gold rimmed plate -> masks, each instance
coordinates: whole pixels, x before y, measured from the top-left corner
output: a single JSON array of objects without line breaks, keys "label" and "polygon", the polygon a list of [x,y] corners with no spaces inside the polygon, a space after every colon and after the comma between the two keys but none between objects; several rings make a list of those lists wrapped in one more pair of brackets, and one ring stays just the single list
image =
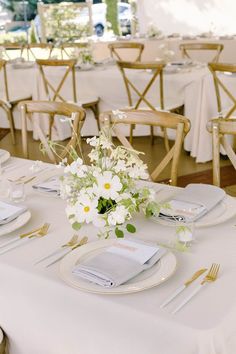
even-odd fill
[{"label": "gold rimmed plate", "polygon": [[82,279],[72,273],[73,268],[81,262],[92,256],[100,253],[113,244],[116,240],[101,240],[89,243],[75,250],[64,257],[60,264],[60,277],[69,285],[80,290],[98,294],[111,295],[117,295],[133,293],[142,291],[159,285],[165,281],[173,275],[176,269],[177,262],[174,254],[168,251],[161,259],[160,261],[151,268],[144,271],[124,284],[114,288],[105,288]]}]

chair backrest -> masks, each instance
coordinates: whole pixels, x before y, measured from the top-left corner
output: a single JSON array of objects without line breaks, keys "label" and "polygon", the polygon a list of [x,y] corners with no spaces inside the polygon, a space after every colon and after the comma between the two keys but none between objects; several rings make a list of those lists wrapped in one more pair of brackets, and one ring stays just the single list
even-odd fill
[{"label": "chair backrest", "polygon": [[[159,105],[161,109],[164,109],[163,81],[163,69],[166,65],[164,63],[150,62],[143,63],[139,62],[133,62],[117,61],[117,64],[121,72],[124,82],[128,98],[128,102],[129,106],[137,110],[143,102],[148,108],[152,110],[156,110],[156,106],[158,106],[158,102],[160,99]],[[133,81],[130,76],[131,71],[136,71],[134,70],[138,70],[142,71],[147,70],[149,71],[150,78],[146,84],[143,90],[140,90],[137,86]],[[159,93],[157,89],[156,91],[157,95],[156,104],[154,105],[147,97],[148,92],[156,81],[158,77],[160,77],[159,88]],[[134,97],[137,100],[134,103]]]},{"label": "chair backrest", "polygon": [[[76,102],[77,100],[76,86],[75,77],[75,68],[76,60],[54,60],[50,59],[48,60],[44,60],[38,59],[36,61],[38,65],[42,78],[44,87],[48,100],[53,101],[58,101],[66,102],[67,100],[61,95],[61,91],[64,84],[69,75],[71,74],[72,82],[72,89],[73,101]],[[57,72],[57,76],[60,76],[60,71],[56,69],[59,67],[64,67],[66,70],[61,72],[61,79],[56,87],[49,80],[46,71],[50,67],[50,74],[54,67]]]},{"label": "chair backrest", "polygon": [[[219,117],[225,118],[225,119],[229,118],[233,114],[236,109],[236,97],[227,86],[227,84],[223,78],[227,78],[227,75],[224,75],[225,73],[228,74],[228,78],[230,77],[230,82],[233,78],[235,83],[236,69],[236,65],[234,64],[213,63],[209,63],[208,66],[213,76],[215,89],[216,93],[218,112]],[[229,109],[222,112],[222,100],[221,93],[224,93],[228,97],[231,102],[232,100],[232,105]]]},{"label": "chair backrest", "polygon": [[213,62],[218,62],[219,58],[220,55],[224,47],[223,44],[217,43],[186,43],[184,44],[180,44],[180,46],[179,47],[182,54],[182,57],[185,58],[191,59],[191,57],[188,52],[193,51],[214,51],[214,57],[210,60]]},{"label": "chair backrest", "polygon": [[8,60],[12,60],[18,58],[22,58],[23,56],[24,45],[22,44],[14,43],[12,43],[8,44],[4,44],[0,46],[5,49],[3,53],[7,61]]},{"label": "chair backrest", "polygon": [[63,43],[62,45],[61,43],[60,49],[61,55],[61,59],[69,59],[73,56],[78,56],[80,51],[84,49],[88,48],[88,43]]},{"label": "chair backrest", "polygon": [[72,135],[70,140],[65,147],[62,148],[61,151],[56,154],[53,152],[47,139],[46,134],[42,130],[37,120],[34,121],[34,126],[36,130],[40,140],[51,161],[55,163],[59,160],[69,155],[70,151],[70,147],[76,148],[78,145],[81,150],[80,139],[80,131],[82,127],[85,117],[85,111],[80,107],[74,104],[67,103],[61,102],[39,101],[21,101],[18,106],[20,110],[21,114],[22,134],[22,139],[23,153],[25,158],[28,158],[27,130],[27,117],[31,120],[34,113],[48,114],[50,118],[54,120],[55,115],[62,115],[63,117],[67,117],[72,129]]},{"label": "chair backrest", "polygon": [[7,78],[6,65],[7,61],[2,59],[0,59],[0,74],[4,75],[3,76],[2,81],[0,78],[0,86],[1,86],[4,97],[0,97],[0,101],[1,99],[1,98],[7,101],[9,101],[9,96],[8,85]]},{"label": "chair backrest", "polygon": [[236,136],[236,119],[215,118],[208,122],[207,126],[207,130],[212,134],[212,139],[213,161],[213,184],[220,187],[220,147],[222,146],[234,167],[236,170],[236,155],[234,150],[227,136],[227,135],[231,135]]},{"label": "chair backrest", "polygon": [[[32,44],[28,44],[26,48],[27,48],[27,59],[29,60],[34,59],[32,60],[40,59],[50,59],[54,47],[53,46],[51,43],[30,43]],[[45,57],[46,55],[46,58]]]},{"label": "chair backrest", "polygon": [[[111,57],[115,57],[117,59],[121,61],[125,59],[123,58],[122,57],[122,52],[125,53],[129,53],[129,58],[132,53],[134,56],[134,60],[132,61],[141,61],[141,56],[144,49],[144,44],[136,42],[118,42],[114,43],[110,43],[108,46],[108,47],[110,50]],[[126,57],[127,59],[127,54]]]},{"label": "chair backrest", "polygon": [[168,128],[176,130],[175,142],[171,149],[169,150],[151,174],[151,180],[156,181],[158,177],[168,164],[172,161],[171,171],[170,178],[170,183],[173,185],[177,185],[177,171],[178,165],[183,139],[190,129],[190,122],[187,118],[173,113],[156,111],[143,110],[139,110],[123,110],[124,113],[121,118],[119,118],[111,112],[105,112],[100,115],[100,121],[101,125],[105,126],[105,129],[108,128],[114,133],[123,145],[127,147],[132,149],[132,146],[117,126],[119,124],[127,124],[144,125],[148,126],[164,128],[164,129]]}]

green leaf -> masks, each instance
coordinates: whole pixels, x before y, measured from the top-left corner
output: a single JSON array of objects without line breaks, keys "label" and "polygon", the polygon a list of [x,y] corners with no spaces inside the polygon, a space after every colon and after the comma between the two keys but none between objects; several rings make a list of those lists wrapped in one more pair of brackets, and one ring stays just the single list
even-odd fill
[{"label": "green leaf", "polygon": [[71,216],[70,214],[68,218],[71,219],[75,217],[75,214],[71,214]]},{"label": "green leaf", "polygon": [[115,233],[118,239],[119,238],[123,238],[124,236],[124,232],[117,227],[116,226]]},{"label": "green leaf", "polygon": [[76,222],[75,222],[72,224],[72,228],[77,231],[81,228],[82,225],[80,223]]},{"label": "green leaf", "polygon": [[131,233],[135,233],[136,231],[136,230],[135,226],[131,224],[127,224],[126,227],[127,231]]}]

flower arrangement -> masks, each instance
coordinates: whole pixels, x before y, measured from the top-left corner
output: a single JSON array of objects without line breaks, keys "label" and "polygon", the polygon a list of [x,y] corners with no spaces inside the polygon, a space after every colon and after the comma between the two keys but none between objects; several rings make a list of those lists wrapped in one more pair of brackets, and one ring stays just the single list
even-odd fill
[{"label": "flower arrangement", "polygon": [[147,38],[157,38],[161,36],[162,35],[162,31],[157,28],[158,27],[153,24],[153,23],[149,23],[146,34]]},{"label": "flower arrangement", "polygon": [[71,164],[66,166],[64,170],[65,174],[62,178],[61,185],[61,197],[67,201],[66,212],[69,221],[74,229],[79,230],[85,224],[91,223],[100,229],[98,236],[104,236],[107,238],[114,230],[116,237],[124,237],[124,230],[133,233],[136,231],[136,227],[129,222],[134,214],[140,211],[144,212],[146,216],[157,215],[160,209],[159,204],[155,202],[155,191],[149,188],[138,185],[137,181],[141,179],[148,179],[147,167],[139,157],[140,152],[121,146],[115,146],[109,138],[106,132],[102,130],[99,136],[87,139],[87,143],[93,148],[89,154],[90,165],[85,165],[80,157],[76,156]]},{"label": "flower arrangement", "polygon": [[159,47],[159,51],[160,49],[162,59],[166,62],[168,62],[172,60],[173,60],[174,56],[175,56],[175,52],[171,50],[168,49],[168,45],[166,44],[161,44]]}]

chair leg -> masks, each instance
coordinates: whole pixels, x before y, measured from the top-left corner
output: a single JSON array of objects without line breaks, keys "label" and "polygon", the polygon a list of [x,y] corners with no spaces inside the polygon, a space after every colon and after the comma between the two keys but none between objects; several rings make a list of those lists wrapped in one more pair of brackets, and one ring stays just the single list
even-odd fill
[{"label": "chair leg", "polygon": [[151,141],[151,145],[154,145],[154,139],[155,141],[154,133],[154,129],[152,125],[150,128]]},{"label": "chair leg", "polygon": [[97,123],[98,129],[99,132],[100,130],[101,126],[100,128],[99,115],[99,110],[98,103],[96,103],[90,107],[92,111],[93,112]]},{"label": "chair leg", "polygon": [[167,152],[171,151],[170,150],[169,141],[167,132],[166,128],[163,129],[164,137],[164,143],[166,151]]},{"label": "chair leg", "polygon": [[9,122],[10,129],[12,141],[12,142],[14,146],[16,142],[15,141],[15,133],[14,122],[13,115],[11,110],[10,109],[7,113],[8,118]]},{"label": "chair leg", "polygon": [[135,127],[134,123],[133,125],[132,123],[130,126],[130,139],[129,139],[131,146],[133,142],[133,131]]}]

